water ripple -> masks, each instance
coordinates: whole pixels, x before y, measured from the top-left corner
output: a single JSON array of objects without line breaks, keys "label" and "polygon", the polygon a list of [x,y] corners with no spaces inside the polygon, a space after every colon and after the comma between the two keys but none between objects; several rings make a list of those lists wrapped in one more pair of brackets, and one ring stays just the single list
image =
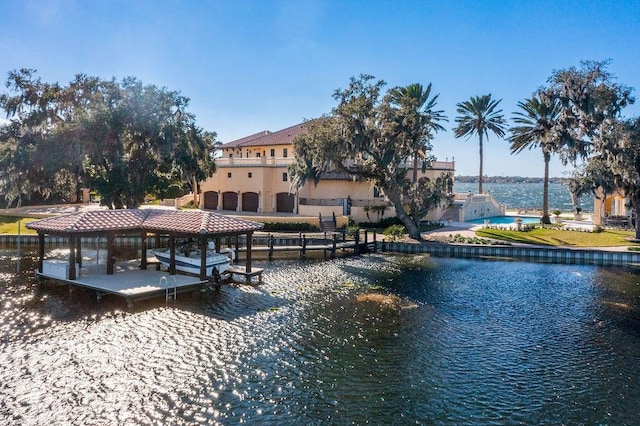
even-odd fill
[{"label": "water ripple", "polygon": [[263,287],[229,286],[201,295],[181,295],[174,305],[152,300],[126,312],[120,299],[106,297],[98,304],[88,291],[38,286],[27,273],[17,278],[5,265],[0,271],[0,378],[0,422],[8,424],[225,424],[241,422],[289,424],[360,423],[512,424],[517,423],[631,423],[640,413],[633,402],[640,398],[637,360],[640,356],[640,333],[636,313],[640,304],[638,278],[633,272],[580,266],[530,264],[373,255],[325,262],[266,262]]}]

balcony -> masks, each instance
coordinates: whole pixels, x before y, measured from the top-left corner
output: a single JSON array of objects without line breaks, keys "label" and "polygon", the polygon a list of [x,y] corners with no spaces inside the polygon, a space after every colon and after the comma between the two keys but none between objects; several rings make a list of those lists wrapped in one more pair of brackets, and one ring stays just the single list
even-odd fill
[{"label": "balcony", "polygon": [[[451,161],[452,162],[446,161],[433,161],[430,165],[430,169],[435,170],[454,170],[455,166],[455,162]],[[401,166],[409,169],[413,169],[414,163],[411,159],[401,163]],[[417,167],[420,171],[423,161],[417,161]]]},{"label": "balcony", "polygon": [[293,163],[294,159],[291,157],[250,157],[246,158],[228,157],[221,157],[215,159],[217,167],[287,167]]}]

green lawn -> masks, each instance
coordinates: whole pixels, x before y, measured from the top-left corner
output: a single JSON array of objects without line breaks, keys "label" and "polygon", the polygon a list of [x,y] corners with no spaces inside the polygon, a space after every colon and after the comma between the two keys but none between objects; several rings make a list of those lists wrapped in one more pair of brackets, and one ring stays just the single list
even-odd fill
[{"label": "green lawn", "polygon": [[18,221],[20,221],[20,234],[38,234],[34,231],[25,228],[26,223],[38,220],[33,218],[25,218],[13,216],[4,216],[0,215],[0,234],[18,234]]},{"label": "green lawn", "polygon": [[487,229],[481,229],[475,232],[479,237],[490,238],[517,243],[521,243],[552,246],[593,247],[636,246],[640,246],[640,244],[631,242],[627,239],[633,238],[635,234],[631,231],[607,230],[600,232],[585,232],[541,228],[537,228],[528,232],[520,232],[507,230]]}]

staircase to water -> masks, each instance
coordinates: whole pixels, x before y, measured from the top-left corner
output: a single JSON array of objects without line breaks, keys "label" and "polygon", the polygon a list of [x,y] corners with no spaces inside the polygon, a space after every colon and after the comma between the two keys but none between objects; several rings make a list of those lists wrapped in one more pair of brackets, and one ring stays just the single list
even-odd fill
[{"label": "staircase to water", "polygon": [[323,218],[321,213],[319,213],[319,226],[321,231],[326,232],[335,232],[337,229],[335,213],[333,213],[331,218]]},{"label": "staircase to water", "polygon": [[445,213],[440,219],[440,221],[445,222],[451,221],[456,222],[460,221],[459,214],[464,202],[454,201],[449,208]]}]

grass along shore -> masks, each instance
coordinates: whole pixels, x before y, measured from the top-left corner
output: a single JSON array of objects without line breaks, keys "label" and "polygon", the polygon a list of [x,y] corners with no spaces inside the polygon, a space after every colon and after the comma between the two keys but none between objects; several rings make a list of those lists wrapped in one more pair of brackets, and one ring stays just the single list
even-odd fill
[{"label": "grass along shore", "polygon": [[529,244],[551,246],[582,247],[602,247],[633,246],[640,247],[640,244],[631,240],[635,235],[633,231],[615,230],[604,230],[600,232],[585,232],[547,228],[536,228],[526,232],[509,230],[484,228],[476,231],[476,236],[515,243]]},{"label": "grass along shore", "polygon": [[28,218],[15,216],[10,216],[0,215],[0,234],[17,235],[18,233],[18,225],[20,225],[20,234],[27,235],[35,235],[38,233],[36,231],[28,229],[24,226],[28,223],[39,219],[32,218]]}]

